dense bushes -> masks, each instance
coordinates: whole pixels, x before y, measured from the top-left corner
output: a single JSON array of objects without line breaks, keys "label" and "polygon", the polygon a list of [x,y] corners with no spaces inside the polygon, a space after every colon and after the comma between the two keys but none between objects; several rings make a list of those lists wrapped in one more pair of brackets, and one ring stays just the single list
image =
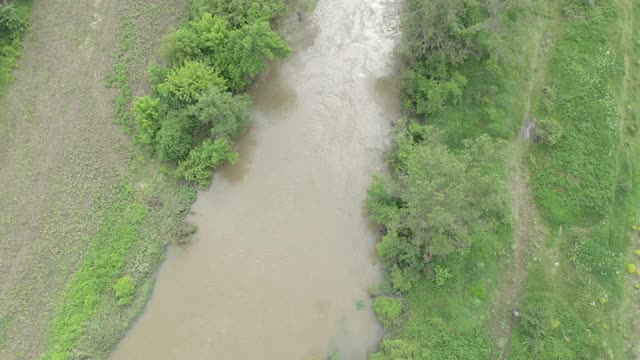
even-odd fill
[{"label": "dense bushes", "polygon": [[250,100],[248,96],[239,94],[266,65],[266,61],[285,57],[289,52],[289,48],[280,36],[270,28],[270,20],[285,8],[282,1],[234,1],[198,0],[192,4],[192,19],[165,40],[165,52],[169,68],[151,66],[149,70],[152,87],[151,95],[136,99],[134,109],[137,127],[136,140],[156,153],[159,158],[179,164],[175,173],[188,180],[204,185],[208,183],[212,171],[226,160],[235,161],[239,155],[232,150],[232,140],[242,132],[248,121]]},{"label": "dense bushes", "polygon": [[513,7],[501,1],[485,0],[409,0],[403,21],[405,70],[402,85],[403,118],[395,126],[395,149],[388,155],[392,166],[391,177],[375,178],[368,192],[367,203],[371,217],[383,227],[384,235],[376,248],[386,270],[386,278],[374,303],[374,309],[389,333],[371,359],[490,359],[494,347],[485,322],[495,287],[500,255],[505,255],[510,237],[511,212],[505,180],[504,138],[512,135],[511,120],[504,120],[506,111],[498,98],[507,91],[504,58],[492,46],[503,29],[513,25]]},{"label": "dense bushes", "polygon": [[375,180],[368,194],[367,203],[373,219],[386,227],[387,233],[377,246],[380,257],[391,266],[391,280],[398,290],[406,291],[425,269],[425,259],[432,256],[441,256],[468,250],[476,238],[487,232],[494,232],[499,225],[508,223],[508,206],[499,144],[486,136],[465,141],[462,149],[454,151],[443,144],[440,133],[437,129],[428,126],[419,128],[423,135],[417,143],[410,134],[395,137],[400,149],[404,148],[407,155],[396,160],[396,173],[393,179],[386,182],[379,178]]},{"label": "dense bushes", "polygon": [[[624,52],[628,62],[637,57],[637,30],[624,41],[619,41],[631,16],[640,17],[638,5],[616,0],[586,1],[579,0],[514,2],[495,0],[408,0],[403,26],[406,69],[402,89],[404,119],[396,123],[395,148],[389,157],[393,169],[388,179],[375,178],[366,199],[372,218],[385,227],[377,249],[387,275],[376,296],[402,300],[402,313],[391,322],[386,311],[377,311],[389,333],[371,359],[553,359],[623,358],[636,356],[625,346],[638,341],[623,315],[624,277],[629,230],[637,217],[638,201],[636,151],[638,110],[634,104],[637,80],[631,63],[627,63],[626,96],[623,89]],[[522,294],[500,294],[511,298],[522,295],[522,302],[506,302],[510,306],[521,306],[518,321],[497,313],[506,301],[502,298],[494,299],[502,258],[509,259],[509,245],[512,238],[499,138],[510,138],[519,127],[527,110],[527,122],[538,119],[531,143],[522,146],[510,163],[517,167],[529,166],[535,205],[519,198],[520,209],[526,203],[528,220],[519,219],[519,235],[531,247],[517,267],[526,273]],[[536,223],[536,205],[551,227],[550,235],[529,227],[527,221]],[[513,186],[519,196],[526,180],[515,177]],[[543,31],[534,28],[542,24],[550,27]],[[532,40],[532,31],[544,40]]]},{"label": "dense bushes", "polygon": [[17,64],[16,62],[21,49],[22,38],[29,26],[29,23],[27,15],[29,10],[30,0],[21,0],[14,3],[0,4],[0,94],[2,94],[2,88],[8,84],[12,80],[12,76],[11,72]]}]

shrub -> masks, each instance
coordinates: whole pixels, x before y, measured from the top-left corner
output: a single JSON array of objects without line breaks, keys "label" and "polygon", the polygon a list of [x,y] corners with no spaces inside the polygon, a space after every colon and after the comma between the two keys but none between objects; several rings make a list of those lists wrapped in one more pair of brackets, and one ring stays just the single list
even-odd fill
[{"label": "shrub", "polygon": [[266,65],[266,60],[273,60],[285,58],[290,52],[290,48],[277,32],[272,31],[269,23],[265,20],[260,20],[247,24],[240,29],[231,33],[224,63],[229,65],[223,70],[223,74],[229,80],[229,84],[232,90],[238,91],[246,87],[254,77],[262,71]]},{"label": "shrub", "polygon": [[213,171],[221,165],[226,160],[233,162],[237,161],[238,155],[232,148],[227,139],[220,139],[214,141],[207,139],[199,146],[191,150],[187,159],[180,162],[177,172],[187,180],[196,182],[205,187],[209,182]]},{"label": "shrub", "polygon": [[167,72],[165,83],[158,85],[158,92],[163,96],[172,102],[176,102],[180,104],[194,104],[199,96],[211,88],[215,86],[221,89],[226,89],[226,83],[224,79],[218,75],[217,71],[211,67],[200,61],[189,60],[184,62],[181,66],[173,68]]},{"label": "shrub", "polygon": [[209,91],[199,97],[197,103],[189,108],[189,112],[202,125],[210,128],[211,138],[215,139],[224,138],[234,138],[240,134],[248,122],[249,118],[249,112],[250,98],[246,95],[242,95],[234,96],[230,93],[221,91],[215,87],[211,87]]},{"label": "shrub", "polygon": [[547,118],[539,121],[536,130],[536,135],[540,137],[540,140],[544,143],[548,145],[553,145],[557,144],[560,140],[563,134],[563,128],[561,124],[556,120],[552,118]]},{"label": "shrub", "polygon": [[439,265],[435,266],[435,281],[438,286],[442,286],[445,285],[448,280],[453,276],[447,268],[443,266]]},{"label": "shrub", "polygon": [[154,141],[157,132],[160,128],[159,113],[159,109],[160,100],[149,96],[145,96],[137,99],[134,106],[134,110],[137,126],[136,138],[141,143],[147,145],[152,145]]},{"label": "shrub", "polygon": [[119,305],[126,305],[130,303],[132,299],[135,287],[133,280],[129,276],[125,275],[117,280],[113,286],[115,293],[116,298]]},{"label": "shrub", "polygon": [[628,264],[626,268],[628,272],[632,274],[636,272],[636,268],[635,264],[631,264],[633,263],[629,264]]},{"label": "shrub", "polygon": [[398,205],[399,200],[391,195],[385,182],[381,177],[377,176],[374,179],[367,192],[366,204],[369,211],[369,217],[378,223],[384,225],[395,223],[398,219],[399,210]]},{"label": "shrub", "polygon": [[392,325],[399,316],[402,310],[402,302],[398,299],[386,296],[382,296],[375,299],[372,308],[378,317],[385,327]]},{"label": "shrub", "polygon": [[187,122],[176,115],[174,115],[165,120],[162,125],[156,136],[156,149],[159,157],[164,160],[180,160],[185,158],[189,153],[192,147],[192,137],[189,131]]},{"label": "shrub", "polygon": [[6,39],[10,41],[17,38],[23,34],[28,28],[28,24],[27,20],[21,17],[18,13],[16,9],[12,4],[2,5],[0,3],[0,45],[2,40]]}]

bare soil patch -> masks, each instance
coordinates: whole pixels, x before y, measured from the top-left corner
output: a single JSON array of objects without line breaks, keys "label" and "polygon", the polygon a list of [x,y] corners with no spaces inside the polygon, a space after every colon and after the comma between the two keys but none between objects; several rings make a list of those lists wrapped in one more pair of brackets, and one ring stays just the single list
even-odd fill
[{"label": "bare soil patch", "polygon": [[112,125],[113,91],[105,88],[105,76],[112,67],[111,55],[118,21],[117,2],[100,0],[79,2],[53,0],[45,2],[34,2],[32,18],[32,31],[25,40],[24,53],[16,73],[16,80],[0,100],[0,170],[0,317],[6,325],[0,343],[0,359],[37,358],[52,314],[68,279],[79,264],[97,220],[90,210],[98,195],[107,192],[126,169],[129,142],[117,126]]}]

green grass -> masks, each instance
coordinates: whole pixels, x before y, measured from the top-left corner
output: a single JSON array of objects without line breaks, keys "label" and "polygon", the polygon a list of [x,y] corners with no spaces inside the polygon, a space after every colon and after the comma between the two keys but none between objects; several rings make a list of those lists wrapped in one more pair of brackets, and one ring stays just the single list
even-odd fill
[{"label": "green grass", "polygon": [[612,87],[621,75],[621,56],[610,50],[608,43],[612,37],[609,25],[616,20],[616,14],[609,1],[592,9],[566,26],[553,51],[550,67],[551,81],[547,86],[548,91],[540,117],[554,119],[560,123],[562,128],[562,140],[552,146],[537,146],[532,152],[533,187],[537,198],[548,221],[553,224],[576,223],[582,220],[589,220],[603,216],[607,211],[615,193],[616,172],[615,155],[618,150],[618,124],[620,116],[617,111],[616,96]]},{"label": "green grass", "polygon": [[[128,170],[112,193],[99,196],[90,210],[99,223],[95,237],[86,240],[90,246],[79,267],[69,282],[50,326],[42,357],[46,359],[62,359],[82,357],[94,359],[105,358],[134,320],[141,312],[152,290],[154,273],[164,258],[166,247],[170,242],[183,242],[194,230],[183,222],[190,206],[195,201],[196,193],[193,187],[177,180],[175,176],[166,171],[164,163],[150,158],[144,149],[132,146]],[[159,42],[158,21],[177,17],[175,6],[169,0],[152,3],[139,1],[128,4],[127,14],[137,17],[135,28],[130,17],[124,17],[120,25],[118,49],[114,52],[115,64],[113,73],[106,82],[120,90],[115,102],[115,123],[121,125],[129,133],[132,129],[130,119],[133,88],[143,92],[147,60]],[[130,303],[119,304],[113,286],[118,278],[128,276],[136,286]]]},{"label": "green grass", "polygon": [[[493,352],[494,344],[487,327],[492,307],[492,300],[497,284],[497,278],[503,263],[497,259],[506,259],[511,235],[510,227],[504,226],[495,233],[476,240],[467,254],[451,256],[435,260],[435,265],[448,269],[452,276],[442,285],[438,285],[433,274],[426,276],[404,297],[405,304],[403,313],[394,323],[386,327],[389,333],[381,345],[382,351],[371,359],[389,359],[400,358],[402,353],[388,350],[395,346],[406,349],[414,348],[410,358],[421,359],[490,359]],[[382,285],[383,293],[386,286]]]},{"label": "green grass", "polygon": [[140,228],[149,212],[149,208],[135,199],[131,190],[126,185],[122,185],[113,193],[114,201],[105,200],[110,205],[105,209],[95,238],[91,241],[92,245],[80,268],[74,275],[69,284],[63,305],[56,316],[43,358],[48,359],[60,359],[68,357],[69,351],[76,347],[87,323],[92,317],[100,301],[100,295],[109,290],[120,273],[131,248],[139,239],[141,230]]},{"label": "green grass", "polygon": [[[638,149],[635,133],[638,109],[635,85],[625,93],[622,87],[624,72],[623,56],[630,44],[620,44],[624,36],[620,24],[625,16],[624,1],[600,1],[592,8],[581,7],[570,1],[563,1],[563,30],[556,41],[549,69],[551,82],[547,87],[551,90],[539,105],[539,112],[560,122],[564,131],[557,145],[536,145],[531,154],[532,185],[542,213],[554,230],[546,248],[534,256],[555,256],[561,265],[555,271],[550,260],[535,263],[530,270],[522,309],[523,319],[518,324],[513,335],[512,359],[542,358],[547,359],[620,359],[633,357],[624,343],[638,330],[629,328],[628,319],[632,316],[618,311],[625,301],[626,275],[625,267],[629,260],[625,258],[629,244],[630,230],[637,218],[640,195],[638,187]],[[637,3],[633,16],[638,19]],[[636,46],[632,54],[637,58],[638,52]]]},{"label": "green grass", "polygon": [[[425,266],[427,270],[407,294],[401,294],[392,289],[388,266],[385,281],[381,284],[378,296],[396,296],[404,302],[402,313],[394,322],[385,326],[388,333],[371,359],[498,359],[505,348],[508,339],[496,338],[490,327],[496,294],[503,269],[507,268],[508,261],[512,252],[513,226],[508,222],[500,225],[494,232],[477,237],[470,248],[460,253],[444,256],[434,256],[432,263]],[[487,134],[496,139],[511,139],[520,129],[527,106],[532,63],[535,59],[536,32],[543,7],[536,2],[532,6],[525,8],[518,19],[504,19],[510,36],[500,41],[500,57],[481,61],[473,58],[454,69],[467,78],[467,84],[458,102],[447,104],[443,110],[435,116],[424,119],[425,123],[434,125],[444,132],[447,144],[453,149],[458,149],[464,140]],[[450,275],[443,281],[438,281],[437,273],[443,269]],[[497,167],[507,167],[503,159]],[[504,323],[499,325],[507,329],[510,324]],[[395,153],[392,158],[403,155]]]},{"label": "green grass", "polygon": [[[10,42],[0,38],[0,96],[4,91],[4,90],[14,79],[12,72],[17,65],[22,51],[22,36]],[[32,0],[15,0],[10,3],[15,6],[18,13],[23,19],[30,19],[31,15],[31,10]]]},{"label": "green grass", "polygon": [[[406,294],[395,293],[389,284],[383,283],[379,295],[400,297],[404,302],[402,314],[390,323],[387,315],[381,314],[389,333],[372,359],[418,358],[439,359],[492,359],[504,357],[515,359],[613,359],[632,358],[638,342],[632,312],[638,309],[637,290],[632,290],[636,275],[626,273],[625,264],[638,262],[628,258],[632,225],[636,224],[640,202],[637,132],[640,109],[638,102],[638,30],[629,35],[629,12],[638,24],[640,11],[638,3],[613,0],[590,2],[565,0],[555,3],[531,2],[527,21],[516,22],[511,40],[496,43],[501,71],[495,71],[479,60],[470,60],[455,69],[469,80],[461,98],[424,121],[443,129],[450,147],[457,148],[462,140],[486,134],[499,138],[512,138],[524,121],[538,120],[539,143],[522,145],[524,156],[517,166],[529,166],[530,184],[537,205],[549,231],[547,235],[524,239],[527,251],[522,268],[525,273],[523,293],[509,297],[512,308],[502,309],[498,300],[506,292],[517,292],[521,290],[498,287],[498,278],[515,278],[505,260],[509,258],[512,232],[506,227],[484,239],[476,239],[470,250],[452,256],[436,257],[414,287]],[[539,45],[532,35],[536,17],[547,24]],[[625,52],[634,62],[629,70],[628,88],[623,86]],[[543,62],[530,67],[535,46],[541,46]],[[443,285],[437,279],[438,269],[446,269],[450,277]],[[514,308],[520,309],[521,317],[514,321],[507,312]],[[406,149],[402,148],[391,159],[404,158]],[[554,120],[559,127],[545,127],[549,120]],[[491,319],[501,319],[494,330]],[[534,225],[536,220],[534,208],[530,213]]]}]

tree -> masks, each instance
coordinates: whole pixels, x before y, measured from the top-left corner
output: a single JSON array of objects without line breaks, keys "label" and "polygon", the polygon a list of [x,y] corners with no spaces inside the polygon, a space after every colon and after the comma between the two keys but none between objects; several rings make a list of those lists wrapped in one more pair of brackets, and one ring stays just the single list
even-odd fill
[{"label": "tree", "polygon": [[19,15],[15,7],[11,4],[4,4],[0,3],[0,43],[4,42],[3,39],[12,40],[22,35],[28,29],[28,22]]},{"label": "tree", "polygon": [[224,160],[233,163],[238,160],[238,153],[233,150],[230,143],[227,139],[223,138],[214,141],[210,139],[205,140],[201,145],[191,150],[187,159],[180,162],[177,172],[187,180],[196,182],[205,187],[209,182],[213,171],[223,164]]},{"label": "tree", "polygon": [[204,63],[199,61],[188,60],[181,66],[171,69],[167,74],[166,81],[158,86],[158,92],[171,102],[181,104],[191,104],[195,103],[198,97],[214,86],[222,89],[226,89],[226,84],[224,79],[219,76],[216,70]]},{"label": "tree", "polygon": [[220,60],[228,47],[230,30],[230,26],[227,20],[218,16],[205,12],[186,26],[181,28],[168,37],[165,45],[167,49],[167,54],[171,62],[175,64],[179,64],[188,60],[205,59],[218,68],[222,65]]},{"label": "tree", "polygon": [[200,96],[197,103],[189,108],[190,114],[199,121],[200,124],[210,128],[211,139],[230,138],[234,138],[240,134],[247,124],[249,117],[249,113],[248,109],[250,102],[249,96],[245,95],[234,96],[230,93],[221,91],[215,87],[211,87],[208,92]]},{"label": "tree", "polygon": [[229,42],[229,47],[226,52],[226,61],[223,62],[227,65],[223,72],[228,80],[232,90],[237,91],[242,89],[259,73],[266,67],[265,60],[270,60],[281,59],[285,57],[290,53],[290,49],[284,40],[276,32],[272,31],[268,22],[260,19],[259,21],[250,23],[237,30],[232,31]]},{"label": "tree", "polygon": [[409,9],[407,13],[411,14],[405,18],[405,26],[409,48],[408,54],[413,60],[421,59],[432,64],[441,63],[457,65],[461,63],[471,56],[477,56],[486,51],[486,45],[482,39],[485,30],[500,35],[504,35],[504,28],[501,16],[516,7],[516,2],[512,0],[432,0],[428,1],[414,0],[408,2]]},{"label": "tree", "polygon": [[501,170],[495,168],[499,154],[496,145],[486,136],[465,143],[465,149],[455,154],[439,141],[437,134],[434,138],[425,141],[416,147],[408,162],[407,172],[400,177],[403,190],[401,197],[406,204],[406,224],[413,234],[412,243],[437,256],[463,250],[469,247],[477,234],[492,230],[496,225],[496,221],[502,221],[506,216],[507,200],[505,194],[505,187],[499,174]]},{"label": "tree", "polygon": [[164,160],[180,160],[185,158],[189,153],[192,147],[192,135],[189,122],[179,113],[170,113],[162,122],[161,129],[156,133],[155,144],[157,153],[160,158]]},{"label": "tree", "polygon": [[192,7],[195,14],[199,14],[207,12],[214,14],[224,14],[225,17],[236,29],[248,23],[260,20],[270,21],[276,14],[281,13],[285,7],[283,0],[263,0],[259,1],[251,0],[193,0]]}]

